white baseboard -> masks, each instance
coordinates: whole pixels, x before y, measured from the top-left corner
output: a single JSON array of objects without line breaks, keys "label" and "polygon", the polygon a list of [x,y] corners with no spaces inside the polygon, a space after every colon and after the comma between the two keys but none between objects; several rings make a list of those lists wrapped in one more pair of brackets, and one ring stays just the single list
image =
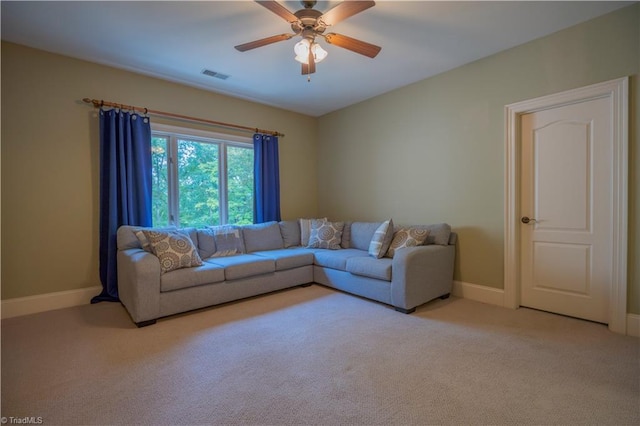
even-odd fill
[{"label": "white baseboard", "polygon": [[488,304],[500,306],[504,306],[504,290],[475,284],[458,281],[453,281],[453,290],[452,294],[455,296],[464,298]]},{"label": "white baseboard", "polygon": [[626,334],[630,336],[640,337],[640,315],[636,314],[632,314],[628,313],[627,316],[627,329]]},{"label": "white baseboard", "polygon": [[[504,290],[485,286],[458,281],[454,281],[452,295],[488,304],[500,306],[504,306]],[[626,335],[637,337],[640,337],[640,315],[627,313]]]},{"label": "white baseboard", "polygon": [[86,304],[90,303],[91,298],[99,294],[102,290],[102,286],[96,286],[75,290],[71,290],[45,294],[4,300],[1,303],[1,318],[3,319],[59,309]]}]

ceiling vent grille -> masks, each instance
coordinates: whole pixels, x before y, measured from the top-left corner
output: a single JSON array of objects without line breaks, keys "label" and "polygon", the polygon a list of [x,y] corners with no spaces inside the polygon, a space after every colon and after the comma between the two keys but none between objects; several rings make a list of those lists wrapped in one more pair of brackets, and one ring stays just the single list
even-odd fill
[{"label": "ceiling vent grille", "polygon": [[224,74],[211,70],[205,68],[202,72],[202,74],[224,80],[228,79],[231,76]]}]

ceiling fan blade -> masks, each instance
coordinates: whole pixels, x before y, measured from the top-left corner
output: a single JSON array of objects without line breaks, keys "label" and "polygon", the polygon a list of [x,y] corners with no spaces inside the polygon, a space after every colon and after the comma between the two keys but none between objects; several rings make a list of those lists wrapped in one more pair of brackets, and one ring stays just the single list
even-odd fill
[{"label": "ceiling fan blade", "polygon": [[275,1],[270,0],[268,1],[260,1],[256,0],[257,3],[286,20],[287,22],[292,23],[298,21],[298,18],[292,13],[284,7]]},{"label": "ceiling fan blade", "polygon": [[376,5],[374,1],[343,1],[343,2],[334,7],[321,16],[320,19],[328,26],[334,25],[339,22]]},{"label": "ceiling fan blade", "polygon": [[326,41],[330,44],[344,48],[368,57],[373,58],[377,56],[381,49],[381,47],[356,39],[343,35],[332,33],[324,35]]},{"label": "ceiling fan blade", "polygon": [[281,34],[261,39],[250,42],[235,46],[235,49],[242,52],[260,47],[281,41],[287,40],[296,35],[294,34]]}]

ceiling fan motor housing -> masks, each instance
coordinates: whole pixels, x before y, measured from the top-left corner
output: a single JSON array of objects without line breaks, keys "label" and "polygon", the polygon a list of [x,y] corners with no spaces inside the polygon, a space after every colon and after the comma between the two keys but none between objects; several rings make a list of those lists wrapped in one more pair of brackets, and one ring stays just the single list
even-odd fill
[{"label": "ceiling fan motor housing", "polygon": [[323,14],[318,10],[307,8],[309,9],[303,9],[296,12],[294,14],[298,19],[298,21],[292,23],[291,26],[292,30],[297,34],[302,33],[303,37],[314,37],[315,35],[322,34],[326,29],[326,25],[319,19]]}]

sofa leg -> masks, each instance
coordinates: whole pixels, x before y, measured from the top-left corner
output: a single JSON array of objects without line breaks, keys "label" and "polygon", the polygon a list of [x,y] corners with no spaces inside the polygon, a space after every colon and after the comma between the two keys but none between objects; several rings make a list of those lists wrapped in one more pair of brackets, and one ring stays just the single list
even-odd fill
[{"label": "sofa leg", "polygon": [[153,320],[149,320],[136,323],[135,323],[138,328],[140,328],[152,325],[156,323],[156,321],[154,318]]},{"label": "sofa leg", "polygon": [[304,283],[306,284],[302,284],[298,287],[302,287],[304,288],[309,287],[314,283]]},{"label": "sofa leg", "polygon": [[406,314],[410,314],[414,312],[416,309],[415,307],[410,309],[406,309],[398,307],[394,307],[396,311]]},{"label": "sofa leg", "polygon": [[439,297],[441,298],[439,299],[445,300],[443,299],[448,299],[450,297],[450,293],[448,293]]}]

